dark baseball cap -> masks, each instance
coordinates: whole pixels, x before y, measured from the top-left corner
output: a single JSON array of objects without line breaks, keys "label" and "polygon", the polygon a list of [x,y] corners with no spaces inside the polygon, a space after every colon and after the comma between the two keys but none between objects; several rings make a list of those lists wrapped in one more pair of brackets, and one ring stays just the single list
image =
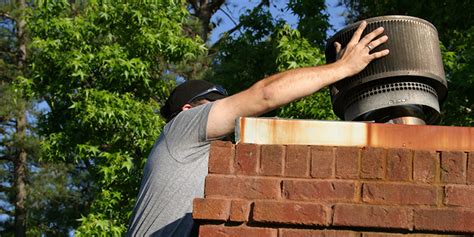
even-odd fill
[{"label": "dark baseball cap", "polygon": [[203,80],[190,80],[183,83],[178,86],[173,90],[163,106],[161,107],[160,112],[163,117],[169,121],[181,111],[183,106],[186,104],[203,99],[206,99],[210,101],[214,101],[226,97],[227,93],[223,87]]}]

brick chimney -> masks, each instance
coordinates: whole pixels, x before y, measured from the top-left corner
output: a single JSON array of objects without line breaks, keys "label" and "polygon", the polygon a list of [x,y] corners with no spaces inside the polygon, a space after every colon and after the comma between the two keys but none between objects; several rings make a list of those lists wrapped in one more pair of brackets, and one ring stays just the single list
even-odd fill
[{"label": "brick chimney", "polygon": [[199,231],[200,236],[259,236],[282,237],[319,236],[397,236],[401,234],[420,235],[474,235],[474,128],[343,122],[267,119],[243,118],[239,122],[236,145],[229,142],[214,142],[211,146],[209,161],[209,172],[205,184],[205,197],[194,200],[193,218],[200,224]]}]

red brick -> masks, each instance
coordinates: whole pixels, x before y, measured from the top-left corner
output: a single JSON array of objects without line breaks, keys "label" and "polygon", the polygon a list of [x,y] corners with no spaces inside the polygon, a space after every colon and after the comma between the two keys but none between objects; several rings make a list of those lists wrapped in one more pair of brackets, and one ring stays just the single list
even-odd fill
[{"label": "red brick", "polygon": [[470,184],[474,184],[474,152],[470,152],[469,154],[468,152],[468,162],[467,179],[467,183]]},{"label": "red brick", "polygon": [[[397,237],[406,235],[410,236],[408,234],[404,234],[388,233],[362,233],[361,237]],[[417,237],[421,237],[424,235],[417,234],[413,235]],[[432,237],[432,235],[425,236],[427,237],[430,236]]]},{"label": "red brick", "polygon": [[277,229],[253,227],[240,226],[234,227],[219,225],[201,225],[199,228],[199,236],[204,237],[244,237],[242,236],[249,237],[277,237],[278,233]]},{"label": "red brick", "polygon": [[336,204],[334,209],[333,226],[342,226],[365,227],[381,227],[386,228],[409,229],[412,227],[412,214],[411,210],[405,208],[399,207],[376,206],[349,204]]},{"label": "red brick", "polygon": [[389,149],[387,153],[387,164],[386,179],[396,181],[408,181],[412,179],[412,156],[413,152],[411,150],[403,149]]},{"label": "red brick", "polygon": [[414,216],[414,226],[416,230],[442,231],[445,232],[465,232],[470,233],[474,232],[474,210],[452,209],[415,209]]},{"label": "red brick", "polygon": [[443,151],[441,154],[441,181],[444,183],[451,183],[462,184],[466,183],[466,169],[467,163],[466,154],[462,152],[448,151]]},{"label": "red brick", "polygon": [[359,157],[360,149],[356,147],[337,147],[336,149],[335,158],[336,162],[335,163],[336,177],[346,179],[357,179],[359,171]]},{"label": "red brick", "polygon": [[240,143],[236,145],[236,154],[234,166],[236,175],[237,174],[252,175],[256,175],[258,166],[258,160],[260,156],[260,146],[255,144],[250,144]]},{"label": "red brick", "polygon": [[413,177],[414,181],[418,182],[427,183],[432,184],[430,183],[435,183],[437,171],[439,166],[439,162],[438,153],[434,152],[426,151],[418,151],[418,150],[414,152],[413,169]]},{"label": "red brick", "polygon": [[230,214],[230,218],[228,218],[232,221],[241,222],[247,222],[249,217],[251,201],[241,200],[232,200],[231,205]]},{"label": "red brick", "polygon": [[291,200],[320,200],[322,201],[335,200],[354,201],[356,192],[356,187],[354,182],[348,181],[338,181],[316,180],[284,180],[282,185],[283,193],[284,197]]},{"label": "red brick", "polygon": [[284,176],[289,177],[309,177],[310,148],[309,146],[297,145],[288,145],[286,155],[284,172]]},{"label": "red brick", "polygon": [[216,175],[207,175],[205,183],[205,197],[227,197],[247,199],[251,200],[254,199],[275,199],[280,198],[280,180],[272,178],[256,177],[247,177]]},{"label": "red brick", "polygon": [[444,204],[450,206],[457,206],[470,208],[474,208],[474,186],[462,185],[451,185],[445,187],[445,193]]},{"label": "red brick", "polygon": [[277,176],[281,176],[283,171],[283,163],[285,155],[285,146],[281,145],[265,145],[261,147],[260,174],[262,175]]},{"label": "red brick", "polygon": [[209,158],[209,166],[208,164],[209,173],[232,174],[233,172],[233,164],[235,153],[235,146],[230,142],[215,141],[211,143]]},{"label": "red brick", "polygon": [[252,216],[254,221],[258,223],[270,223],[291,224],[314,225],[327,225],[328,223],[330,214],[326,208],[321,204],[309,203],[288,202],[270,201],[255,201]]},{"label": "red brick", "polygon": [[385,155],[385,150],[381,148],[366,148],[362,150],[361,159],[361,170],[360,177],[368,179],[381,179],[384,177]]},{"label": "red brick", "polygon": [[296,229],[281,229],[279,230],[280,234],[279,237],[360,237],[359,233],[353,231],[337,230],[318,230]]},{"label": "red brick", "polygon": [[193,200],[193,219],[214,220],[220,220],[225,221],[229,218],[230,207],[231,201],[223,199],[209,199],[197,198]]},{"label": "red brick", "polygon": [[437,187],[429,185],[409,184],[381,183],[364,183],[362,190],[362,198],[363,202],[373,204],[389,204],[412,205],[437,205]]},{"label": "red brick", "polygon": [[[334,147],[315,146],[311,146],[311,177],[318,178],[330,178],[334,177],[334,170],[335,156]],[[345,158],[340,158],[343,159]]]}]

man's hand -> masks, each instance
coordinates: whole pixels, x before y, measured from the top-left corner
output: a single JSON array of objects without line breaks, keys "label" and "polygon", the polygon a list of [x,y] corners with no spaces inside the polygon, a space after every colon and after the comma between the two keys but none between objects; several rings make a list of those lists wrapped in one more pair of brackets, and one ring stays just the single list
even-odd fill
[{"label": "man's hand", "polygon": [[366,35],[361,39],[362,34],[367,25],[367,21],[363,21],[359,26],[355,32],[353,36],[345,48],[341,50],[341,43],[335,42],[336,53],[338,61],[335,62],[340,65],[347,77],[354,75],[358,73],[364,69],[371,61],[375,59],[380,58],[389,54],[389,50],[387,49],[371,54],[370,51],[388,40],[388,37],[385,35],[375,40],[374,39],[378,36],[383,33],[384,29],[380,27],[370,33]]}]

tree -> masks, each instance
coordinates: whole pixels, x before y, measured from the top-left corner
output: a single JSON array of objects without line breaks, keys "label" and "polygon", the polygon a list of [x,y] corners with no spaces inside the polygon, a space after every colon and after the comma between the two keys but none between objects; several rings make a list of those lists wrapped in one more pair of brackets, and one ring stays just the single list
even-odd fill
[{"label": "tree", "polygon": [[206,50],[201,41],[182,30],[190,18],[183,1],[162,0],[151,3],[101,3],[91,2],[79,10],[66,1],[44,2],[34,10],[29,26],[33,35],[31,71],[35,89],[45,100],[51,109],[40,121],[41,132],[46,138],[42,146],[48,160],[75,164],[78,174],[84,175],[89,182],[76,187],[92,194],[93,200],[82,212],[81,224],[76,231],[76,235],[122,235],[126,229],[138,190],[143,167],[147,156],[164,123],[156,112],[171,88],[175,83],[171,65],[195,58]]},{"label": "tree", "polygon": [[409,15],[419,17],[429,21],[437,28],[440,38],[443,58],[448,84],[448,97],[442,109],[442,124],[462,126],[474,126],[474,121],[474,83],[474,29],[473,25],[474,21],[474,17],[471,13],[474,9],[474,5],[469,1],[447,1],[443,0],[425,1],[413,1],[403,0],[399,1],[387,0],[382,1],[370,0],[344,0],[340,2],[348,6],[349,12],[347,18],[350,22],[371,17],[382,15]]},{"label": "tree", "polygon": [[[293,30],[288,27],[285,27],[277,33],[277,40],[278,44],[276,47],[278,51],[277,63],[279,71],[300,67],[319,65],[325,64],[325,59],[321,49],[311,45],[309,41],[300,34],[298,30]],[[328,88],[324,88],[324,89],[310,96],[291,103],[283,107],[278,110],[277,116],[282,117],[305,119],[338,120],[336,116],[333,112]]]},{"label": "tree", "polygon": [[[8,1],[2,2],[0,10],[0,45],[1,49],[0,68],[2,75],[0,78],[0,135],[0,149],[1,169],[3,174],[0,190],[2,193],[0,196],[5,202],[1,204],[1,213],[7,215],[6,221],[7,223],[6,228],[0,230],[7,233],[11,231],[17,236],[26,236],[26,210],[25,203],[27,196],[26,189],[27,167],[27,162],[31,145],[31,136],[28,135],[29,124],[27,118],[27,111],[29,108],[31,96],[28,92],[28,88],[24,85],[26,73],[27,46],[26,25],[26,4],[25,0],[18,0],[14,2]],[[13,224],[13,226],[8,226],[8,224]]]},{"label": "tree", "polygon": [[[298,30],[289,28],[282,19],[274,17],[269,10],[271,1],[261,1],[255,9],[244,14],[238,24],[213,45],[208,56],[202,39],[206,40],[215,23],[211,21],[213,14],[224,5],[224,1],[198,1],[161,0],[153,3],[109,3],[59,0],[61,1],[36,1],[27,25],[32,37],[31,46],[30,75],[23,84],[29,85],[37,95],[47,103],[50,109],[38,121],[39,132],[45,139],[41,144],[44,156],[42,162],[35,162],[30,165],[32,172],[29,179],[31,195],[28,218],[32,226],[28,233],[32,235],[62,235],[75,229],[77,235],[122,235],[127,227],[127,222],[137,195],[143,168],[147,156],[164,123],[156,112],[175,84],[177,76],[187,80],[209,76],[216,79],[223,78],[231,91],[236,91],[272,73],[291,68],[325,63],[321,48],[326,36],[325,32],[329,26],[323,2],[289,0],[288,10],[299,16]],[[326,91],[292,104],[273,115],[297,118],[334,118],[329,103],[328,92]],[[40,181],[47,182],[47,187],[35,188]],[[77,217],[80,221],[77,226],[73,221]],[[64,197],[57,193],[67,193]]]},{"label": "tree", "polygon": [[[224,85],[232,94],[249,87],[257,81],[276,72],[298,67],[324,64],[325,62],[321,47],[325,43],[326,32],[329,27],[328,18],[324,1],[311,1],[289,0],[287,4],[287,10],[298,17],[297,29],[291,29],[283,19],[273,16],[270,10],[270,1],[263,1],[253,9],[248,11],[240,17],[239,23],[219,40],[211,49],[217,51],[212,68],[212,73],[209,77],[215,82]],[[268,115],[292,118],[319,119],[336,119],[331,107],[329,94],[326,89],[311,96],[292,103]]]},{"label": "tree", "polygon": [[216,11],[220,9],[225,2],[225,0],[199,0],[201,1],[193,0],[187,0],[188,4],[188,8],[189,8],[192,15],[196,17],[199,21],[200,27],[195,29],[205,43],[206,42],[210,33],[211,33],[212,29],[211,19]]},{"label": "tree", "polygon": [[[25,6],[23,2],[7,2],[2,2],[2,20],[0,25],[1,37],[0,44],[2,49],[0,68],[1,72],[0,85],[0,155],[2,159],[0,163],[0,183],[2,184],[0,196],[1,201],[2,219],[1,235],[30,236],[48,235],[65,236],[70,232],[72,226],[77,226],[76,219],[80,217],[64,210],[53,204],[67,203],[73,207],[67,210],[80,210],[80,206],[75,205],[80,199],[89,196],[83,194],[79,195],[72,189],[68,188],[78,179],[68,174],[64,164],[48,163],[41,161],[39,150],[39,138],[36,133],[36,127],[35,122],[38,111],[35,105],[37,102],[31,87],[31,82],[27,65],[27,52],[29,37],[25,23],[28,19],[29,8]],[[57,174],[56,178],[50,178],[53,174]]]}]

